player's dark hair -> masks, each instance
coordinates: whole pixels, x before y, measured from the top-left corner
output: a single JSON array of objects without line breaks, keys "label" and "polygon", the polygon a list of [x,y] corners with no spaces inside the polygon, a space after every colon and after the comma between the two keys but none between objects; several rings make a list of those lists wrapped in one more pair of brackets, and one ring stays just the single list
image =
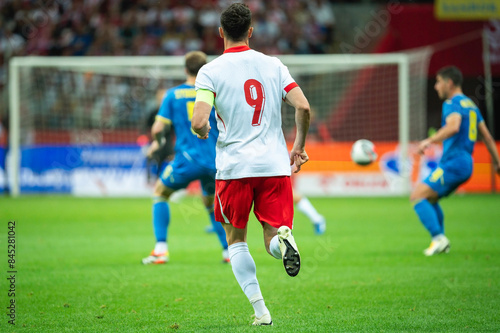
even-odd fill
[{"label": "player's dark hair", "polygon": [[248,31],[250,27],[252,18],[251,16],[251,12],[246,4],[239,3],[235,3],[226,8],[221,15],[220,20],[221,26],[223,30],[226,37],[227,38],[235,42],[244,40],[247,36]]},{"label": "player's dark hair", "polygon": [[460,87],[462,86],[463,80],[463,76],[461,72],[457,67],[453,66],[449,66],[442,68],[436,73],[444,79],[449,79],[453,82],[455,86]]},{"label": "player's dark hair", "polygon": [[185,66],[189,75],[196,76],[201,67],[207,63],[207,58],[206,54],[200,51],[192,51],[188,53],[187,53],[185,57]]}]

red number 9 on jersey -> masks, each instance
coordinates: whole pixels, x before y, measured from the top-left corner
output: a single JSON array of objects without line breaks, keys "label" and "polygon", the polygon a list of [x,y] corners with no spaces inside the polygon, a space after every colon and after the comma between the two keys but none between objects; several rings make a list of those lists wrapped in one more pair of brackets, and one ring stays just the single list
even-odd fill
[{"label": "red number 9 on jersey", "polygon": [[258,81],[254,79],[250,79],[245,82],[244,87],[246,101],[253,109],[254,107],[254,112],[252,120],[252,126],[258,126],[260,125],[265,103],[265,93],[263,85]]}]

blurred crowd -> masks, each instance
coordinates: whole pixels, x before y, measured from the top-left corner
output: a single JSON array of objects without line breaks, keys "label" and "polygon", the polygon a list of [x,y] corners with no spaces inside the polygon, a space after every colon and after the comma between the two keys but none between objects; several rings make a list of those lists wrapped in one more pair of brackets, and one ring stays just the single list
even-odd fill
[{"label": "blurred crowd", "polygon": [[[8,62],[11,57],[31,55],[50,56],[81,56],[182,55],[191,50],[202,50],[211,56],[223,53],[223,41],[218,35],[220,12],[234,1],[222,0],[0,0],[0,123],[7,125],[8,94],[7,83]],[[123,102],[138,85],[137,80],[126,78],[117,79],[96,75],[90,79],[74,74],[40,69],[32,72],[29,87],[23,88],[23,92],[32,97],[21,102],[21,112],[28,110],[35,128],[61,129],[82,128],[98,128],[104,122],[110,127],[125,128],[138,119],[139,115],[151,107],[148,98],[138,100],[130,98],[127,104]],[[334,36],[335,18],[329,0],[246,0],[253,13],[254,36],[251,40],[251,48],[270,54],[310,54],[331,52]],[[94,101],[90,104],[91,87],[102,87],[93,97]],[[81,97],[77,98],[75,88],[84,86]],[[107,90],[120,92],[119,94],[103,93]],[[102,88],[104,80],[110,87]]]},{"label": "blurred crowd", "polygon": [[[223,8],[236,1],[220,0],[46,0],[1,0],[0,5],[0,64],[2,70],[0,82],[5,83],[5,65],[11,56],[22,55],[76,56],[89,55],[95,56],[110,55],[181,55],[191,50],[202,50],[208,54],[220,54],[223,50],[222,40],[218,36],[219,16]],[[270,54],[303,54],[328,53],[334,37],[335,18],[329,0],[249,0],[245,1],[253,12],[253,23],[255,34],[251,41],[252,48]]]},{"label": "blurred crowd", "polygon": [[[183,55],[190,50],[201,50],[210,55],[217,55],[223,53],[223,40],[218,36],[219,19],[221,11],[235,1],[223,0],[0,0],[0,126],[8,126],[8,62],[11,57],[32,55],[49,56],[84,56]],[[114,77],[97,74],[90,76],[74,72],[39,68],[22,77],[21,113],[24,126],[34,129],[62,130],[104,128],[126,129],[134,127],[145,113],[154,108],[154,91],[147,91],[138,99],[133,92],[143,88],[141,79],[126,77]],[[266,54],[311,54],[332,52],[334,37],[335,19],[331,4],[328,0],[245,0],[253,14],[254,35],[251,40],[251,47]],[[0,134],[0,142],[5,141]]]}]

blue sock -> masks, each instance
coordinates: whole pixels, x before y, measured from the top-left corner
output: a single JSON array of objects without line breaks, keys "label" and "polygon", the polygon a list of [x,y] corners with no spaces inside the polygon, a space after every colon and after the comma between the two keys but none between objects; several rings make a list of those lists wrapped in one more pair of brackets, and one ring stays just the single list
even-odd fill
[{"label": "blue sock", "polygon": [[414,207],[414,209],[420,220],[426,229],[428,230],[432,237],[433,237],[441,233],[441,229],[438,218],[436,212],[433,207],[428,200],[424,199],[417,203]]},{"label": "blue sock", "polygon": [[441,230],[440,234],[444,234],[444,214],[440,205],[438,204],[440,203],[434,203],[432,205],[437,215],[438,220]]},{"label": "blue sock", "polygon": [[216,233],[223,248],[223,249],[227,249],[228,248],[228,244],[226,238],[226,234],[224,229],[221,223],[217,222],[215,219],[213,208],[209,209],[207,209],[213,228]]},{"label": "blue sock", "polygon": [[153,206],[153,227],[155,236],[157,242],[166,242],[167,238],[168,224],[169,226],[170,218],[169,206],[166,200],[162,197],[154,197]]}]

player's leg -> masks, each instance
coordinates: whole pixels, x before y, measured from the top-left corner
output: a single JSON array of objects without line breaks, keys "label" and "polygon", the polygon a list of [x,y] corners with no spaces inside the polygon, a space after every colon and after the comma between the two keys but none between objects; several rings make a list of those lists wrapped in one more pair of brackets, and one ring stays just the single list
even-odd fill
[{"label": "player's leg", "polygon": [[272,319],[264,301],[256,275],[256,265],[249,251],[246,239],[246,228],[250,211],[252,206],[253,196],[253,191],[250,183],[247,178],[227,181],[217,181],[216,188],[215,213],[216,220],[222,222],[227,237],[229,257],[234,275],[237,281],[253,307],[256,319],[252,325],[272,325]]},{"label": "player's leg", "polygon": [[203,195],[202,199],[205,207],[209,216],[210,221],[214,231],[216,234],[222,247],[222,251],[223,263],[229,263],[228,242],[227,244],[226,234],[224,229],[221,223],[215,220],[214,207],[214,195]]},{"label": "player's leg", "polygon": [[150,255],[142,260],[142,264],[163,264],[167,262],[169,258],[168,255],[168,249],[167,242],[168,228],[170,221],[170,211],[168,201],[169,197],[175,190],[165,186],[159,178],[155,185],[153,196],[152,217],[153,215],[153,229],[156,240],[155,248]]},{"label": "player's leg", "polygon": [[429,247],[424,250],[425,256],[430,256],[444,252],[448,252],[450,247],[450,243],[448,239],[444,234],[442,222],[444,218],[438,202],[439,198],[449,194],[451,190],[450,184],[446,183],[445,172],[440,166],[421,183],[419,183],[409,198],[414,205],[414,209],[421,222],[431,235],[432,239]]},{"label": "player's leg", "polygon": [[246,241],[246,227],[243,229],[236,228],[229,224],[223,224],[227,235],[229,247],[229,254],[233,272],[241,288],[254,308],[255,318],[254,325],[272,325],[272,320],[268,309],[265,304],[256,275],[256,265],[249,251]]},{"label": "player's leg", "polygon": [[[220,229],[217,228],[214,224],[215,219],[212,219],[212,215],[210,215],[210,218],[211,224],[206,226],[204,230],[205,230],[206,233],[216,233],[220,238]],[[219,227],[223,230],[224,230],[222,226]],[[204,206],[207,207],[207,205]],[[218,223],[217,221],[216,223]]]},{"label": "player's leg", "polygon": [[202,197],[203,203],[207,210],[211,224],[217,236],[222,247],[222,251],[223,263],[228,263],[229,261],[228,246],[224,229],[220,222],[216,222],[214,211],[215,181],[216,170],[210,171],[204,168],[199,168],[199,171],[195,173],[200,181],[203,196]]},{"label": "player's leg", "polygon": [[293,226],[293,197],[290,180],[290,177],[264,177],[255,179],[256,184],[254,203],[254,212],[257,218],[262,223],[264,234],[264,240],[267,252],[274,257],[283,260],[283,264],[288,275],[292,276],[296,276],[300,269],[300,255],[291,230]]},{"label": "player's leg", "polygon": [[441,233],[441,229],[438,217],[432,203],[436,203],[438,200],[438,194],[431,188],[427,184],[423,183],[419,183],[412,193],[411,192],[410,200],[414,205],[414,209],[417,215],[424,226],[428,231],[432,237],[439,235]]},{"label": "player's leg", "polygon": [[264,240],[266,249],[270,255],[277,259],[282,259],[287,274],[293,277],[297,275],[300,270],[300,255],[294,238],[289,227],[283,226],[278,229],[265,222],[262,222],[264,234]]},{"label": "player's leg", "polygon": [[153,264],[164,263],[168,261],[168,247],[167,243],[168,237],[168,229],[170,222],[170,212],[168,200],[173,193],[178,190],[186,187],[192,179],[190,178],[191,173],[189,167],[189,162],[180,154],[174,158],[176,159],[164,169],[155,185],[154,193],[153,212],[153,227],[155,235],[157,241],[155,247],[150,256],[142,260],[143,264]]},{"label": "player's leg", "polygon": [[433,203],[432,205],[436,213],[441,230],[441,234],[445,234],[444,229],[444,214],[440,205],[438,200],[438,202]]},{"label": "player's leg", "polygon": [[[212,219],[212,215],[208,214],[210,215],[210,218],[211,224],[206,226],[204,230],[205,230],[206,233],[216,233],[219,238],[220,236],[220,230],[221,228],[223,232],[224,230],[222,226],[221,225],[219,230],[215,225],[214,223],[215,219]],[[207,207],[206,203],[205,206],[206,207]],[[217,221],[216,223],[218,223]],[[213,201],[213,198],[212,199]]]},{"label": "player's leg", "polygon": [[321,235],[325,233],[326,229],[326,222],[324,216],[318,213],[318,212],[308,199],[308,198],[302,195],[295,190],[293,190],[293,201],[298,210],[307,216],[313,225],[316,234]]},{"label": "player's leg", "polygon": [[215,233],[215,230],[212,224],[205,226],[205,229],[204,229],[206,233]]},{"label": "player's leg", "polygon": [[278,228],[276,228],[272,226],[265,222],[262,222],[264,238],[264,242],[267,252],[272,256],[277,259],[282,259],[282,254],[280,249],[278,233]]},{"label": "player's leg", "polygon": [[468,180],[472,173],[472,158],[469,156],[460,156],[440,164],[415,190],[410,199],[415,203],[415,210],[422,222],[427,227],[426,223],[432,224],[432,228],[427,228],[433,237],[430,247],[423,251],[425,255],[432,255],[444,252],[448,252],[450,248],[450,243],[448,239],[444,234],[444,215],[442,210],[438,203],[438,200],[447,196],[454,192],[456,188]]}]

